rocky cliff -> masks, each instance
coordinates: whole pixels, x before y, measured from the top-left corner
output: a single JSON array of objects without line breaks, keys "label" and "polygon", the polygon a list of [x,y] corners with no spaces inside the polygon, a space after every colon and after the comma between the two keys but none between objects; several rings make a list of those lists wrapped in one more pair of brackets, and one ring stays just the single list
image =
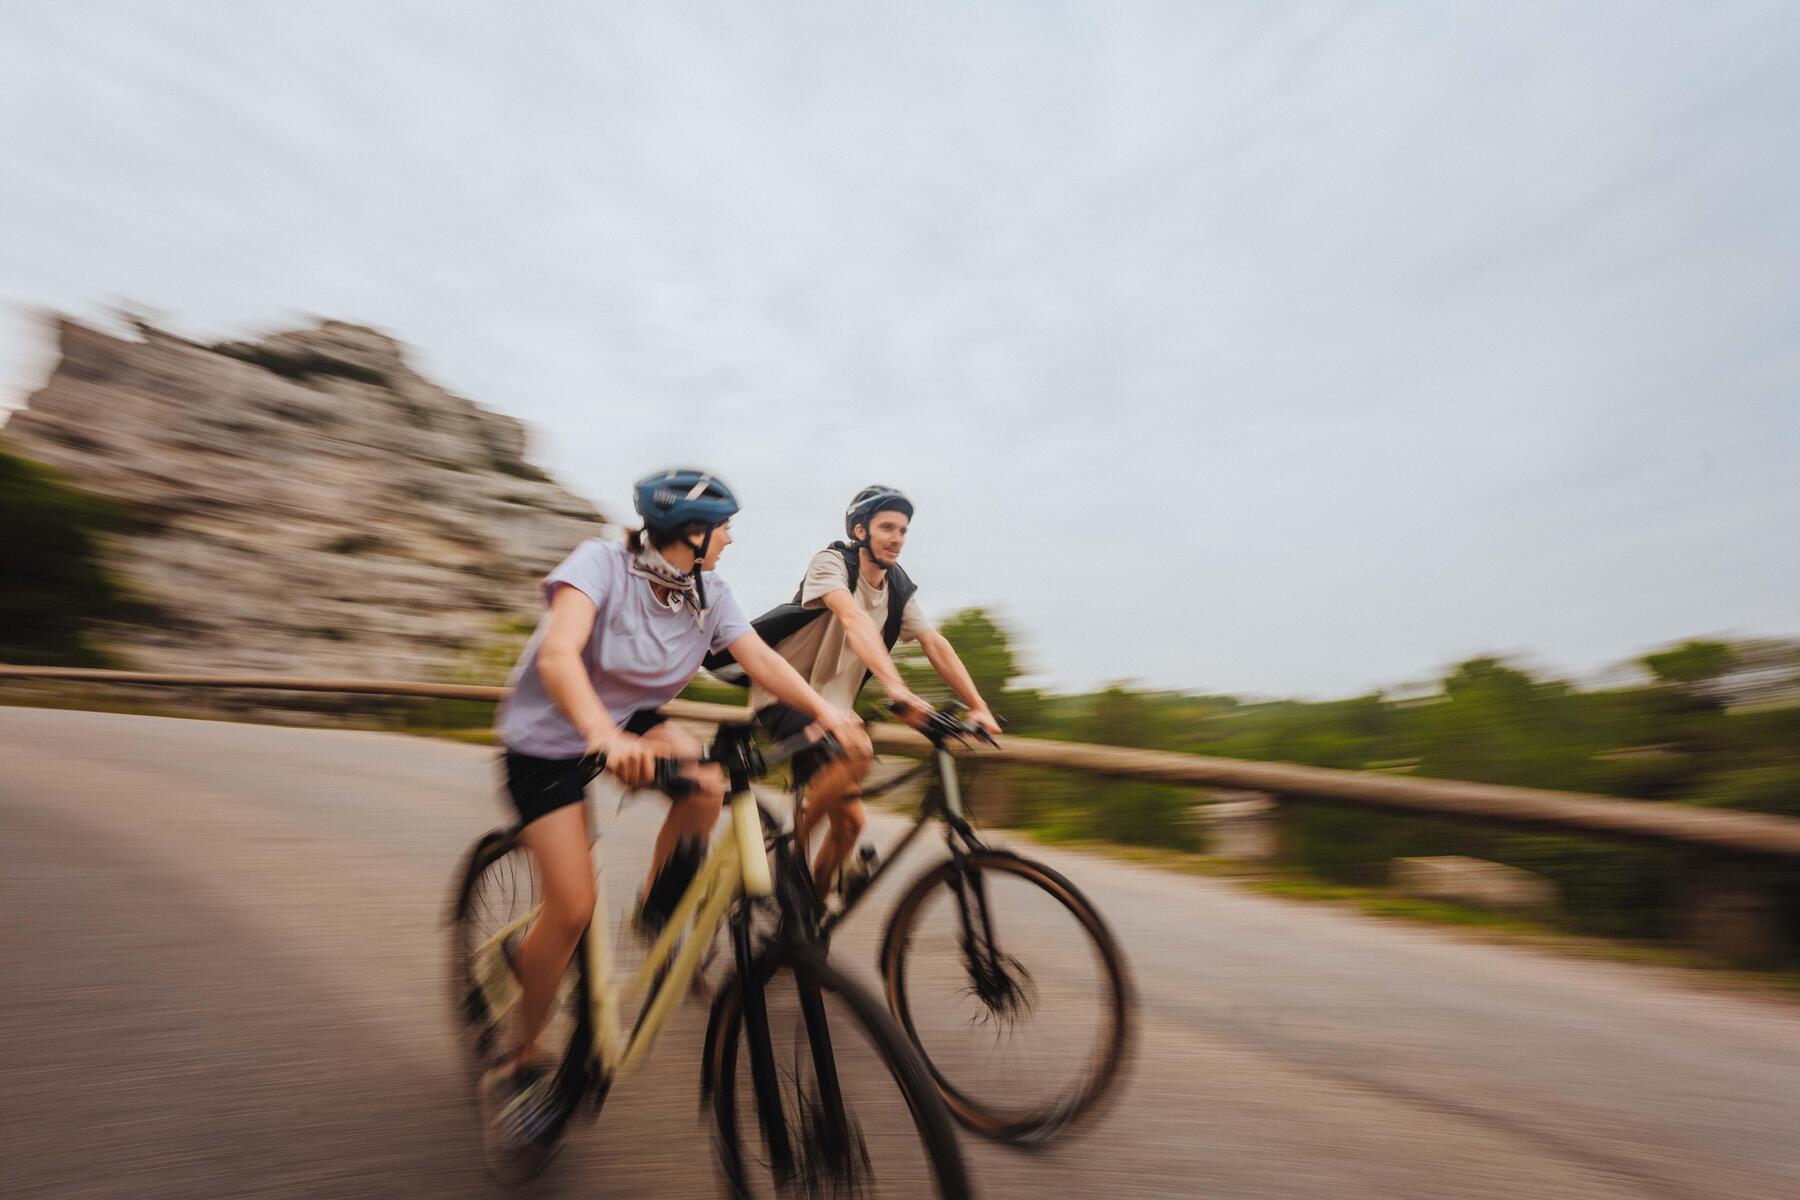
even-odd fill
[{"label": "rocky cliff", "polygon": [[418,679],[441,678],[541,609],[534,581],[580,540],[600,531],[601,514],[526,462],[524,426],[437,387],[410,366],[399,343],[371,329],[332,321],[250,342],[203,346],[143,325],[135,342],[64,320],[57,326],[62,358],[51,379],[0,432],[12,451],[52,466],[82,490],[119,502],[140,520],[113,548],[116,569],[163,614],[155,626],[119,630],[113,647],[128,664],[149,670],[233,670]]}]

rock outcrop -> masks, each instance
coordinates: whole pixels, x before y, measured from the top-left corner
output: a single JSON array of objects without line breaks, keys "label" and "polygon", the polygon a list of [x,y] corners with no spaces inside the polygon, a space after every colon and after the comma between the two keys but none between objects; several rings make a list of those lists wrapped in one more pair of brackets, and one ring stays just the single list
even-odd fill
[{"label": "rock outcrop", "polygon": [[49,381],[0,432],[13,451],[52,466],[83,490],[121,503],[142,524],[115,547],[115,567],[165,616],[155,627],[120,630],[113,649],[130,664],[148,670],[225,670],[421,679],[447,678],[474,652],[542,610],[534,582],[577,542],[600,531],[601,514],[525,461],[525,427],[438,387],[411,368],[399,343],[371,329],[332,321],[253,342],[203,346],[141,324],[137,342],[64,320],[58,327],[63,358]]}]

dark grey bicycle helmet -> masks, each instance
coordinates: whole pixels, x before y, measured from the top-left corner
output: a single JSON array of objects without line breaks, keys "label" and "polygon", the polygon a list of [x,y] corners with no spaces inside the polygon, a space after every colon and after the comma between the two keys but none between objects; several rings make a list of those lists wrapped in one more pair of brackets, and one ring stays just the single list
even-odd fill
[{"label": "dark grey bicycle helmet", "polygon": [[647,476],[637,482],[634,489],[634,506],[648,528],[662,530],[679,529],[692,524],[700,524],[710,529],[726,522],[739,510],[738,499],[726,484],[711,473],[691,468],[674,468]]},{"label": "dark grey bicycle helmet", "polygon": [[846,510],[845,519],[846,534],[855,542],[856,538],[854,530],[858,524],[867,525],[877,513],[884,511],[899,511],[910,519],[914,513],[914,505],[900,490],[887,485],[871,484],[857,493]]}]

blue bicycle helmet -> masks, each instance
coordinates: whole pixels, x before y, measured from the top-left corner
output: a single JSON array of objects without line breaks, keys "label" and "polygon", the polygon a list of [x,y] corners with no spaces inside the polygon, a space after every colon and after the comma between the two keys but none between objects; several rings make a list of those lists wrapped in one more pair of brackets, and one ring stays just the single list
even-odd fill
[{"label": "blue bicycle helmet", "polygon": [[695,524],[705,529],[698,543],[688,543],[696,556],[690,574],[694,586],[696,606],[703,611],[707,607],[702,563],[707,554],[716,528],[729,520],[739,509],[738,501],[728,485],[708,472],[690,468],[674,468],[644,477],[634,487],[634,507],[644,521],[646,529],[662,532],[679,532]]},{"label": "blue bicycle helmet", "polygon": [[734,493],[724,482],[710,473],[690,468],[674,468],[647,476],[637,482],[634,488],[634,506],[647,528],[662,530],[679,529],[692,524],[704,525],[708,530],[729,520],[740,508]]}]

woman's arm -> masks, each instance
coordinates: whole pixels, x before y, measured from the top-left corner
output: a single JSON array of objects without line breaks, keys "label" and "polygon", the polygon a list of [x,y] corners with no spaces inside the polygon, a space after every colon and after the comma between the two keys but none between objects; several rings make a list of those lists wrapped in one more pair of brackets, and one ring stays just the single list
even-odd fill
[{"label": "woman's arm", "polygon": [[859,717],[827,703],[784,658],[773,650],[759,635],[752,631],[744,634],[730,644],[731,654],[752,680],[789,706],[813,716],[822,730],[837,739],[852,754],[869,754],[872,749]]},{"label": "woman's arm", "polygon": [[537,669],[548,696],[581,735],[590,753],[605,755],[607,769],[628,787],[647,784],[653,776],[655,761],[650,748],[615,726],[588,678],[582,655],[592,634],[597,612],[595,602],[574,585],[557,586],[549,607],[549,620],[537,652]]}]

